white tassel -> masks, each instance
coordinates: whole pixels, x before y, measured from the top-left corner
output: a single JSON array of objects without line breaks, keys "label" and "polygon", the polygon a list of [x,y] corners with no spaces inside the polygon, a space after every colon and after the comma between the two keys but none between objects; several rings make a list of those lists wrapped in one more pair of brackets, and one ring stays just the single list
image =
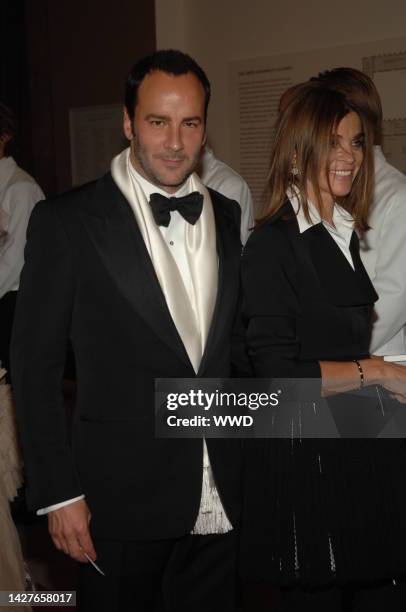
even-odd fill
[{"label": "white tassel", "polygon": [[203,456],[203,471],[202,492],[199,513],[194,527],[191,533],[197,535],[218,534],[228,532],[232,530],[232,526],[228,519],[220,499],[215,483],[210,463],[206,443],[203,439],[203,445],[204,449]]}]

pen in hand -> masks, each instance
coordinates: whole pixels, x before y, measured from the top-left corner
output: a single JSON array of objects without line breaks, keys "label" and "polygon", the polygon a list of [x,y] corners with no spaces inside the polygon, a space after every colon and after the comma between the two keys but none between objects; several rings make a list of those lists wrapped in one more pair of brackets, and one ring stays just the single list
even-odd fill
[{"label": "pen in hand", "polygon": [[85,556],[95,569],[103,576],[105,576],[105,574],[95,562],[91,559],[87,553],[83,551],[84,556]]}]

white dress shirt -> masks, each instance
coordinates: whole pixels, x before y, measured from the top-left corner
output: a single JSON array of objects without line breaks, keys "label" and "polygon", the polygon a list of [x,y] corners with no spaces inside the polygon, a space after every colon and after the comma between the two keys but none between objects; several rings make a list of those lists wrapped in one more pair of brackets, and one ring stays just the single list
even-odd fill
[{"label": "white dress shirt", "polygon": [[312,224],[306,218],[303,209],[299,204],[297,196],[289,192],[288,196],[292,203],[296,214],[300,233],[304,232],[316,224],[322,223],[336,243],[353,269],[355,268],[350,250],[350,244],[352,235],[354,228],[354,221],[351,215],[342,207],[335,202],[333,212],[333,225],[321,218],[317,208],[310,202],[308,202],[310,216]]},{"label": "white dress shirt", "polygon": [[394,355],[406,353],[406,205],[406,176],[387,162],[380,147],[376,146],[374,150],[375,158],[375,191],[368,221],[370,227],[361,243],[361,257],[380,299],[375,303],[376,320],[373,326],[370,348],[372,354],[383,355]]},{"label": "white dress shirt", "polygon": [[215,157],[213,151],[206,145],[204,152],[202,156],[200,176],[203,183],[207,186],[215,190],[238,203],[241,209],[241,224],[240,228],[241,242],[244,245],[254,225],[253,208],[252,196],[249,187],[243,178],[229,166]]},{"label": "white dress shirt", "polygon": [[26,241],[26,231],[30,215],[34,206],[39,200],[44,199],[44,194],[33,178],[19,167],[12,157],[2,157],[0,161],[0,300],[8,291],[18,291],[21,271],[24,263],[24,249]]}]

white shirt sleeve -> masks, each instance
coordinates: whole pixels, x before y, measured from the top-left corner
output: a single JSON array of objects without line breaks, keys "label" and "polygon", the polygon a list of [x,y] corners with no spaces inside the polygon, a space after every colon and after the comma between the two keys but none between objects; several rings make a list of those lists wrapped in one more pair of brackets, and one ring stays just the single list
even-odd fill
[{"label": "white shirt sleeve", "polygon": [[[240,205],[241,211],[241,219],[240,230],[241,244],[245,244],[254,225],[253,204],[251,193],[247,184],[241,177],[234,175],[224,177],[221,185],[215,185],[214,188],[227,197],[235,201]],[[207,184],[211,186],[209,182]]]},{"label": "white shirt sleeve", "polygon": [[47,514],[52,511],[56,510],[70,504],[85,498],[85,497],[86,496],[83,495],[76,497],[44,508],[38,509],[36,513],[38,515],[43,515]]},{"label": "white shirt sleeve", "polygon": [[240,230],[241,242],[244,245],[254,225],[253,204],[251,192],[248,185],[242,177],[226,164],[215,157],[212,151],[206,149],[202,159],[201,179],[203,183],[227,197],[239,203],[241,210],[241,221]]},{"label": "white shirt sleeve", "polygon": [[253,206],[252,198],[250,190],[248,186],[245,182],[242,182],[240,194],[236,195],[235,200],[240,203],[241,209],[241,225],[240,227],[241,241],[244,246],[254,225]]},{"label": "white shirt sleeve", "polygon": [[24,249],[26,241],[26,234],[29,218],[35,205],[39,200],[44,199],[44,194],[36,183],[22,181],[12,185],[7,189],[1,204],[2,229],[5,233],[0,242],[0,299],[9,291],[18,289],[20,275],[24,262]]},{"label": "white shirt sleeve", "polygon": [[394,337],[406,323],[406,276],[405,272],[406,252],[406,200],[400,194],[393,197],[390,203],[390,207],[387,211],[379,237],[379,245],[375,267],[375,274],[372,280],[379,298],[375,305],[375,311],[378,317],[373,326],[370,349],[372,354],[383,354],[378,350]]}]

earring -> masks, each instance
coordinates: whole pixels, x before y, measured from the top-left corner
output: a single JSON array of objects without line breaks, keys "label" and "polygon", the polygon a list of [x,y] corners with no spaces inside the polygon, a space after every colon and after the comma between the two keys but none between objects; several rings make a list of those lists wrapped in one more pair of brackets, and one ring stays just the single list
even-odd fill
[{"label": "earring", "polygon": [[296,177],[300,175],[300,172],[296,165],[293,165],[291,168],[291,174],[294,176],[292,177]]}]

